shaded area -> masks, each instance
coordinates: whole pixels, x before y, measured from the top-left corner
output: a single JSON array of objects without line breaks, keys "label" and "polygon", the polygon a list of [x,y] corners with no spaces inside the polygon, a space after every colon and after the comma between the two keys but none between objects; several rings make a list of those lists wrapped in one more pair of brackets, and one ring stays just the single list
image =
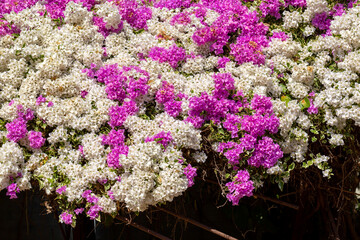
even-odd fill
[{"label": "shaded area", "polygon": [[[266,201],[260,197],[245,198],[241,200],[238,206],[233,206],[229,203],[225,204],[225,199],[220,194],[215,185],[200,180],[182,196],[177,198],[172,202],[161,206],[161,208],[151,207],[146,211],[136,215],[135,213],[129,214],[122,213],[121,215],[144,227],[154,231],[171,239],[217,240],[224,239],[212,233],[177,218],[160,210],[163,208],[181,216],[195,220],[201,223],[238,239],[280,239],[328,239],[327,232],[327,223],[321,211],[317,211],[316,207],[309,202],[297,210],[271,201],[270,196]],[[46,199],[38,194],[30,191],[19,194],[19,198],[11,200],[5,195],[5,190],[0,193],[0,224],[2,232],[0,239],[19,240],[35,239],[74,240],[111,240],[134,239],[151,240],[156,238],[148,234],[109,216],[102,216],[102,222],[97,224],[94,229],[94,222],[84,216],[78,217],[76,230],[58,223],[54,213],[47,214]],[[287,194],[273,198],[288,202],[296,203],[296,194],[291,194],[292,189],[287,189]],[[267,186],[267,191],[262,193],[268,196],[277,191],[274,186]],[[357,213],[356,218],[349,222],[355,223],[360,222]],[[359,229],[358,223],[355,229]]]}]

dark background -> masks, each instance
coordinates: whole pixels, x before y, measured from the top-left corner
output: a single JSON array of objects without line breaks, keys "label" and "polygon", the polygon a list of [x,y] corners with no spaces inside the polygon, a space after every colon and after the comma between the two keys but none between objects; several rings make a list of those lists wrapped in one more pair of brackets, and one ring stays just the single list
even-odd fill
[{"label": "dark background", "polygon": [[[207,184],[200,183],[191,188],[182,196],[175,199],[172,203],[168,203],[162,207],[183,216],[196,220],[209,227],[213,228],[239,239],[292,239],[294,226],[298,211],[257,197],[246,198],[242,199],[238,206],[232,206]],[[97,224],[94,232],[94,222],[85,217],[78,219],[77,229],[73,230],[69,227],[59,223],[56,218],[56,213],[48,213],[45,205],[46,199],[43,195],[30,191],[18,193],[18,198],[10,200],[5,194],[6,190],[0,192],[0,228],[1,234],[0,239],[15,240],[35,239],[42,240],[86,239],[91,240],[116,239],[140,239],[144,240],[156,238],[118,220],[103,216],[102,222]],[[212,233],[178,219],[151,206],[148,211],[136,215],[132,214],[133,221],[172,239],[224,239]],[[321,234],[323,230],[319,218],[315,215],[309,222],[303,239],[324,239]],[[130,215],[121,214],[126,218]]]}]

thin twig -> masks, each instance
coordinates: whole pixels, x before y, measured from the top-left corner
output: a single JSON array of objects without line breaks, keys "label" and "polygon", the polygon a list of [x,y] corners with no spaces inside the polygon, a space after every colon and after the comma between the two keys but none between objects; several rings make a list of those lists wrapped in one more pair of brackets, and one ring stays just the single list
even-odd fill
[{"label": "thin twig", "polygon": [[335,223],[335,221],[330,209],[328,207],[328,205],[326,210],[327,210],[328,217],[330,221],[331,226],[333,231],[333,234],[336,236],[334,236],[336,240],[340,240],[339,234],[338,232],[338,228]]},{"label": "thin twig", "polygon": [[117,216],[116,219],[117,219],[136,228],[144,232],[149,234],[162,240],[171,240],[171,239],[165,236],[147,228],[143,226],[131,221],[127,218],[121,216]]},{"label": "thin twig", "polygon": [[96,239],[96,229],[98,225],[96,225],[96,221],[93,229],[92,227],[92,229],[89,233],[86,238],[89,238],[92,233],[94,232],[95,237]]},{"label": "thin twig", "polygon": [[270,201],[287,207],[297,210],[299,210],[299,206],[297,205],[286,202],[272,198],[264,196],[257,194],[253,194],[253,197],[257,198],[261,198],[261,199]]},{"label": "thin twig", "polygon": [[154,207],[164,212],[174,216],[185,221],[190,223],[205,230],[217,235],[225,239],[230,240],[237,240],[237,238],[235,238],[220,231],[213,228],[207,226],[195,220],[179,215],[166,209],[159,207]]},{"label": "thin twig", "polygon": [[329,190],[327,189],[328,188],[334,189],[340,191],[355,195],[360,196],[360,194],[355,192],[347,191],[349,190],[344,190],[339,188],[328,186],[327,186],[327,188],[320,187],[318,188],[325,190]]},{"label": "thin twig", "polygon": [[294,191],[296,192],[292,192],[280,195],[279,198],[282,198],[287,196],[294,195],[299,193],[299,191]]},{"label": "thin twig", "polygon": [[[289,207],[290,208],[294,208],[292,209],[298,210],[299,208],[299,206],[294,204],[289,203],[279,200],[264,196],[256,194],[254,194],[252,195],[256,198],[262,198],[260,199],[271,201],[278,204]],[[217,184],[215,181],[209,179],[205,179],[205,181],[210,183]]]}]

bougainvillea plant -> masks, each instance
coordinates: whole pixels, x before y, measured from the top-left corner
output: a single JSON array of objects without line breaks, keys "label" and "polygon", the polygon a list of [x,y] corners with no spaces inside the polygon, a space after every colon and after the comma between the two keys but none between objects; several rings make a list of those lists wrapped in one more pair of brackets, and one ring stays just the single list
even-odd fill
[{"label": "bougainvillea plant", "polygon": [[36,188],[55,198],[61,211],[60,221],[75,226],[76,215],[85,214],[91,219],[99,219],[100,212],[116,216],[120,207],[136,212],[145,210],[150,206],[169,202],[195,184],[199,171],[209,164],[209,156],[223,167],[221,184],[225,197],[235,206],[243,196],[250,196],[267,181],[276,182],[282,190],[294,169],[307,169],[312,166],[319,168],[325,178],[332,178],[331,158],[314,145],[335,149],[347,145],[354,140],[354,128],[360,126],[360,51],[360,8],[355,0],[346,4],[323,0],[273,0],[269,1],[235,0],[44,0],[4,0],[0,5],[0,188],[5,190],[10,198],[16,198],[20,191]]}]

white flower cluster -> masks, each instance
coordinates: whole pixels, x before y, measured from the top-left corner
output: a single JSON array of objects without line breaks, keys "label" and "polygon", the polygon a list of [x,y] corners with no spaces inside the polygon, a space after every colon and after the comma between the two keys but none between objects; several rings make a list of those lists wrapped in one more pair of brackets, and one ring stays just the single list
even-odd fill
[{"label": "white flower cluster", "polygon": [[[6,188],[9,184],[9,178],[16,178],[20,175],[24,174],[23,169],[25,164],[22,150],[18,144],[13,142],[7,142],[1,146],[0,151],[0,190]],[[17,183],[20,190],[25,190],[30,188],[30,177],[27,173],[26,176],[18,179]]]},{"label": "white flower cluster", "polygon": [[[274,110],[280,121],[279,134],[282,139],[280,143],[283,152],[297,162],[304,162],[307,157],[309,144],[321,137],[313,123],[321,120],[329,130],[324,136],[329,143],[335,146],[345,145],[344,129],[348,120],[360,127],[360,87],[358,74],[360,74],[360,6],[354,7],[342,16],[335,16],[330,26],[333,36],[312,36],[316,30],[311,21],[316,14],[330,11],[326,0],[307,0],[306,10],[284,11],[283,26],[276,26],[273,33],[285,30],[287,39],[272,38],[267,48],[257,52],[266,58],[264,65],[256,65],[251,62],[239,64],[230,59],[222,69],[218,67],[219,57],[211,53],[210,42],[200,45],[196,44],[192,37],[197,30],[215,22],[220,14],[214,10],[208,10],[203,19],[195,14],[199,7],[185,9],[151,8],[152,13],[145,29],[138,29],[122,18],[117,5],[108,1],[100,1],[89,11],[79,3],[69,2],[64,13],[65,19],[60,23],[41,13],[46,11],[42,1],[18,13],[13,12],[4,15],[5,20],[15,25],[21,32],[15,36],[7,35],[0,37],[0,121],[9,123],[19,117],[19,104],[24,110],[31,109],[36,119],[29,121],[27,130],[41,131],[46,141],[44,147],[37,149],[31,148],[26,138],[16,142],[7,141],[8,131],[0,131],[0,141],[5,140],[0,146],[0,190],[9,186],[10,182],[15,181],[20,190],[29,189],[31,177],[39,181],[40,186],[48,194],[53,194],[62,187],[67,186],[63,194],[74,209],[76,203],[84,199],[83,192],[96,189],[91,195],[97,197],[97,203],[104,213],[115,213],[120,200],[132,211],[143,211],[150,205],[173,200],[189,187],[189,179],[183,174],[187,163],[203,164],[208,157],[201,147],[201,131],[185,120],[189,109],[189,98],[214,90],[214,68],[218,68],[215,72],[230,73],[235,81],[235,90],[245,93],[271,96]],[[129,153],[117,155],[120,167],[109,167],[109,157],[117,147],[104,141],[110,131],[109,108],[120,106],[119,101],[108,99],[109,86],[100,82],[88,72],[116,63],[119,69],[130,66],[146,71],[148,91],[134,100],[139,111],[128,115],[123,125],[114,127],[114,131],[124,131],[124,144]],[[164,112],[164,105],[155,101],[156,95],[165,82],[173,86],[175,95],[183,94],[179,116],[175,118]],[[167,49],[180,45],[186,54],[176,68],[167,61],[152,60],[148,55],[155,47]],[[161,133],[170,133],[172,140],[167,147],[147,139]],[[129,78],[137,80],[143,78],[144,74],[133,69],[122,73]],[[109,34],[106,38],[94,22],[94,16],[102,19]],[[267,170],[268,174],[283,174],[287,169],[280,163]],[[190,19],[191,25],[172,21],[179,14],[184,14]],[[307,39],[300,43],[293,32],[302,26],[302,34]],[[324,156],[315,160],[315,165],[319,167],[330,158]],[[186,160],[181,152],[185,149],[192,153]],[[330,170],[324,168],[323,176],[330,176]],[[147,116],[150,104],[153,108],[152,116]],[[215,143],[211,146],[216,150],[219,144]],[[255,180],[255,184],[262,185],[261,180]],[[110,31],[122,27],[121,31]],[[119,140],[110,138],[109,142]]]},{"label": "white flower cluster", "polygon": [[131,140],[135,143],[140,143],[145,140],[146,137],[152,136],[161,132],[171,132],[171,135],[174,140],[174,144],[182,148],[188,148],[198,150],[200,149],[200,143],[201,139],[200,130],[195,129],[192,124],[172,118],[167,113],[163,113],[157,115],[154,120],[145,120],[140,118],[136,116],[131,116],[126,119],[124,125],[131,134]]},{"label": "white flower cluster", "polygon": [[275,95],[279,95],[280,88],[276,79],[272,74],[271,68],[267,66],[261,66],[255,65],[251,63],[245,63],[238,66],[233,62],[229,62],[224,69],[220,69],[220,72],[226,72],[231,73],[234,77],[235,82],[235,86],[237,90],[242,90],[247,95],[251,90],[258,94],[262,95],[266,95],[267,92],[271,92]]},{"label": "white flower cluster", "polygon": [[286,11],[283,14],[283,19],[284,23],[283,25],[284,29],[286,29],[297,28],[302,21],[303,20],[301,14],[297,11],[292,12]]},{"label": "white flower cluster", "polygon": [[143,211],[150,205],[154,205],[159,202],[172,201],[173,198],[182,194],[188,187],[188,179],[183,175],[182,166],[179,161],[182,157],[181,152],[172,146],[168,146],[165,151],[155,142],[148,142],[131,145],[127,156],[122,155],[120,162],[126,172],[122,176],[121,181],[114,184],[111,189],[116,200],[126,203],[126,206],[133,211]]},{"label": "white flower cluster", "polygon": [[105,1],[107,2],[100,4],[97,5],[96,10],[96,14],[103,19],[104,23],[105,21],[106,23],[105,27],[108,29],[112,28],[117,29],[119,24],[121,23],[121,17],[120,15],[117,7],[109,2]]},{"label": "white flower cluster", "polygon": [[306,3],[306,9],[303,14],[302,17],[304,20],[304,22],[310,22],[315,15],[315,14],[329,11],[328,4],[326,0],[307,0]]},{"label": "white flower cluster", "polygon": [[[121,170],[110,168],[107,163],[107,157],[112,149],[102,144],[102,128],[109,120],[109,108],[119,104],[107,97],[106,87],[100,84],[81,70],[91,67],[95,64],[97,69],[103,66],[116,63],[120,66],[137,66],[149,73],[149,88],[148,95],[138,98],[139,115],[144,113],[147,102],[152,101],[162,82],[166,81],[174,85],[176,93],[181,92],[193,97],[205,91],[210,92],[214,85],[212,74],[205,71],[212,70],[217,64],[217,57],[205,55],[191,59],[178,68],[181,72],[176,71],[167,63],[161,63],[154,61],[138,61],[138,53],[147,54],[152,47],[169,48],[175,44],[174,38],[182,40],[188,55],[192,52],[203,53],[204,49],[188,41],[196,30],[195,26],[171,25],[169,20],[180,11],[153,8],[152,18],[147,23],[149,30],[137,33],[127,22],[122,20],[117,7],[108,1],[96,4],[93,11],[89,11],[80,4],[71,1],[67,4],[62,25],[41,14],[45,9],[41,2],[18,13],[5,14],[5,18],[21,30],[18,37],[4,36],[0,38],[0,118],[10,123],[18,117],[18,106],[32,110],[34,115],[49,131],[45,136],[47,149],[31,149],[28,141],[10,142],[1,145],[0,161],[2,172],[0,176],[1,189],[8,187],[13,178],[21,190],[28,189],[31,175],[35,177],[47,194],[52,194],[61,186],[66,186],[64,194],[69,202],[75,202],[82,198],[82,193],[95,185],[105,185],[113,191],[115,201],[107,195],[99,195],[98,205],[107,213],[117,212],[116,201],[123,201],[129,209],[135,211],[143,211],[150,205],[171,200],[183,193],[188,187],[188,180],[184,174],[184,166],[179,159],[183,159],[180,149],[185,148],[196,150],[195,160],[203,163],[206,159],[206,154],[200,151],[201,134],[191,124],[174,118],[165,113],[157,114],[154,120],[145,120],[136,115],[127,117],[124,127],[129,135],[125,141],[129,146],[129,155],[118,158]],[[145,139],[163,131],[171,133],[174,142],[163,151],[158,143],[154,142],[143,143]],[[124,27],[120,33],[112,33],[105,39],[93,22],[94,14],[104,20],[107,29],[117,29],[122,21]],[[206,21],[210,23],[217,18],[216,12],[209,12]],[[183,113],[187,112],[189,101],[183,98],[182,102]],[[135,70],[123,74],[137,78],[142,77]],[[30,156],[26,161],[21,147],[25,147],[30,152]],[[192,17],[195,25],[201,26],[199,18]],[[7,131],[2,131],[0,140],[7,135]],[[38,97],[44,97],[44,101],[38,102]]]}]

